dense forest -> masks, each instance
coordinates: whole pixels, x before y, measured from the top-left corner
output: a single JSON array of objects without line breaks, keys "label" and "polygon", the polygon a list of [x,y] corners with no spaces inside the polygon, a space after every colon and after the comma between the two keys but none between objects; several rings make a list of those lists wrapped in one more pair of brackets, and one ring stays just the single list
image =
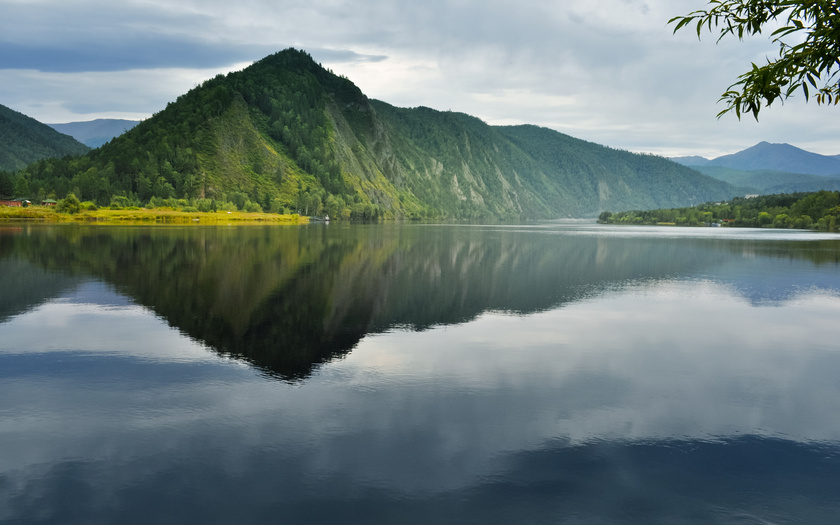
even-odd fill
[{"label": "dense forest", "polygon": [[69,155],[81,155],[91,149],[67,135],[61,134],[48,126],[0,104],[0,196],[7,195],[12,192],[6,190],[11,181],[10,173],[24,168],[29,164],[39,159],[61,157]]},{"label": "dense forest", "polygon": [[657,224],[694,226],[707,225],[719,225],[739,227],[759,227],[813,229],[825,231],[840,231],[840,191],[819,191],[819,192],[769,195],[750,198],[737,198],[724,202],[710,202],[694,207],[667,209],[641,210],[613,213],[609,211],[602,212],[599,217],[599,222],[611,224]]},{"label": "dense forest", "polygon": [[734,196],[734,187],[667,160],[606,148],[535,126],[493,127],[472,116],[423,108],[404,109],[368,99],[352,82],[321,67],[307,53],[291,49],[266,57],[243,70],[206,81],[126,133],[82,156],[35,161],[19,172],[0,175],[0,194],[40,202],[46,198],[61,199],[70,195],[99,206],[175,206],[207,211],[235,208],[250,211],[295,212],[310,216],[326,213],[335,218],[419,218],[510,219],[596,216],[601,210],[675,206]]}]

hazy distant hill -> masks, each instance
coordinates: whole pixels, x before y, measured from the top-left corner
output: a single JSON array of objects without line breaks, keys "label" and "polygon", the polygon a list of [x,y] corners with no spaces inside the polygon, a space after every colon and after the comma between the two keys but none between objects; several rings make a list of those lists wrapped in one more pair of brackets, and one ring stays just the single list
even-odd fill
[{"label": "hazy distant hill", "polygon": [[778,171],[826,176],[840,175],[840,158],[822,155],[806,151],[788,144],[773,144],[766,142],[761,142],[754,146],[737,153],[716,158],[709,162],[708,166],[720,166],[742,170],[768,169]]},{"label": "hazy distant hill", "polygon": [[58,132],[50,127],[5,106],[0,105],[0,170],[9,171],[16,171],[26,167],[30,163],[40,159],[84,154],[89,148],[71,137]]},{"label": "hazy distant hill", "polygon": [[383,102],[370,100],[349,80],[324,69],[305,52],[289,49],[262,59],[242,71],[217,76],[178,98],[163,110],[79,160],[33,164],[26,171],[30,188],[43,188],[60,196],[75,190],[81,199],[107,204],[113,194],[140,202],[171,197],[200,199],[200,207],[222,202],[271,210],[286,208],[313,215],[324,210],[333,216],[402,218],[407,217],[520,219],[593,216],[606,209],[677,206],[733,197],[734,187],[663,158],[610,149],[535,126],[496,128],[468,115],[422,108],[397,108]]},{"label": "hazy distant hill", "polygon": [[709,164],[710,160],[700,156],[684,156],[680,157],[671,157],[670,160],[686,166],[694,167],[699,166],[703,166]]},{"label": "hazy distant hill", "polygon": [[815,154],[787,144],[774,144],[762,142],[754,146],[734,154],[708,159],[696,156],[670,158],[674,161],[740,188],[742,193],[757,193],[768,194],[805,192],[825,190],[833,191],[840,190],[840,155],[830,156]]},{"label": "hazy distant hill", "polygon": [[760,142],[754,146],[733,154],[721,156],[710,160],[702,157],[675,157],[670,159],[687,166],[717,166],[739,170],[768,170],[798,174],[806,174],[824,176],[840,176],[840,155],[830,156],[822,155],[806,151],[789,144],[776,144],[765,142]]},{"label": "hazy distant hill", "polygon": [[76,122],[47,125],[60,132],[71,136],[91,148],[96,148],[104,144],[112,139],[137,125],[139,121],[119,119],[98,119],[90,121]]}]

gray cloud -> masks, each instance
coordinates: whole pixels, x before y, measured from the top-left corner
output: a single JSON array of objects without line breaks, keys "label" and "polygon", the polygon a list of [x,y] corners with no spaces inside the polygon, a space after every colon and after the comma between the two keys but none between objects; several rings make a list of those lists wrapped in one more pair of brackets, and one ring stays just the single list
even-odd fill
[{"label": "gray cloud", "polygon": [[[151,114],[206,77],[236,69],[273,52],[292,46],[307,50],[318,61],[353,80],[369,96],[403,106],[423,106],[467,112],[493,124],[534,123],[614,147],[667,154],[723,155],[764,140],[789,143],[834,155],[840,128],[840,108],[819,108],[796,99],[767,111],[759,124],[728,117],[716,121],[718,97],[752,61],[762,61],[776,49],[766,38],[716,43],[712,34],[699,41],[691,31],[674,35],[666,20],[701,7],[701,0],[606,0],[596,3],[581,0],[517,2],[510,0],[432,0],[420,3],[403,0],[330,0],[288,1],[245,0],[235,3],[191,0],[107,2],[96,0],[69,3],[50,0],[24,3],[0,0],[0,68],[7,77],[33,82],[50,72],[49,85],[0,85],[0,102],[45,121],[82,120],[107,115],[131,117]],[[79,88],[82,73],[92,73],[101,83],[129,96],[110,95],[100,88],[95,98]]]},{"label": "gray cloud", "polygon": [[144,39],[134,39],[111,43],[97,43],[77,42],[65,47],[32,47],[9,43],[0,43],[0,60],[6,69],[33,69],[44,72],[74,73],[81,72],[122,71],[137,69],[150,69],[180,67],[199,68],[217,67],[244,61],[257,59],[275,50],[256,46],[241,46],[233,48],[219,44],[209,44],[166,37],[162,38],[149,37]]}]

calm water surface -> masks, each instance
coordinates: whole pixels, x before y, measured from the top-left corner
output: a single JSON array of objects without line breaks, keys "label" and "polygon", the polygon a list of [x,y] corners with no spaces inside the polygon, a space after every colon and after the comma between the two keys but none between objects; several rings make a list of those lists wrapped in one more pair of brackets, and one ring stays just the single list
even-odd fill
[{"label": "calm water surface", "polygon": [[324,225],[305,227],[61,227],[0,225],[0,524],[220,523],[644,523],[739,524],[838,523],[840,499],[840,237],[815,233],[761,230],[600,227],[582,222],[534,226]]}]

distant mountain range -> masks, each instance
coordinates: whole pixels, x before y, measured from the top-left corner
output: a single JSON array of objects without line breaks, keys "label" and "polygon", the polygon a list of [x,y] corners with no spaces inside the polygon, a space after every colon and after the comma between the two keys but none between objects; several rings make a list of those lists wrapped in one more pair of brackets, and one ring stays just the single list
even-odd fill
[{"label": "distant mountain range", "polygon": [[34,119],[0,104],[0,171],[13,172],[24,168],[32,162],[46,158],[61,157],[68,155],[82,155],[91,149],[68,135],[60,133],[52,128]]},{"label": "distant mountain range", "polygon": [[697,156],[681,157],[674,157],[670,159],[687,166],[715,166],[741,170],[763,170],[824,176],[840,176],[840,155],[828,156],[809,152],[786,143],[780,144],[761,142],[751,147],[736,153],[722,156],[712,159]]},{"label": "distant mountain range", "polygon": [[120,135],[137,125],[140,121],[117,119],[97,119],[92,121],[76,122],[57,124],[46,124],[59,132],[70,136],[81,142],[91,148],[96,148],[108,142],[115,137]]},{"label": "distant mountain range", "polygon": [[788,144],[777,144],[761,142],[756,145],[736,153],[711,159],[697,156],[675,157],[670,159],[690,167],[710,176],[730,183],[748,193],[787,193],[825,190],[840,191],[840,155],[830,156],[822,155],[806,151]]}]

